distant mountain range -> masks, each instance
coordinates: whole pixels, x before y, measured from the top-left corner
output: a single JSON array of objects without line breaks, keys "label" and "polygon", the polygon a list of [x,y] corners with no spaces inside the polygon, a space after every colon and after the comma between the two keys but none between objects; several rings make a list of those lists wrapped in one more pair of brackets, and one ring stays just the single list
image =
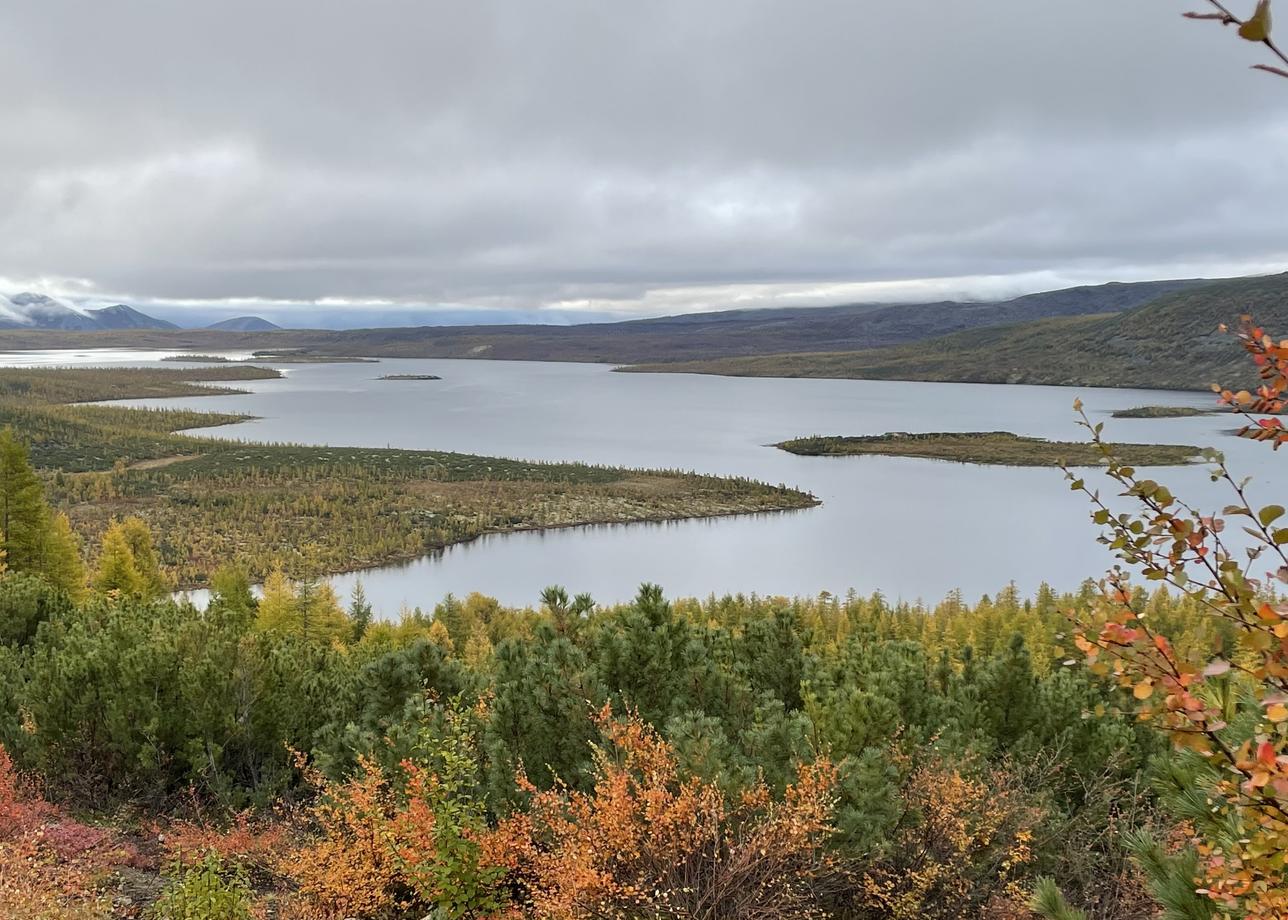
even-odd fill
[{"label": "distant mountain range", "polygon": [[[83,332],[137,330],[179,330],[178,324],[150,316],[124,303],[100,308],[79,308],[65,300],[35,293],[25,292],[9,296],[0,295],[0,329],[58,330]],[[259,317],[243,316],[223,321],[207,327],[211,329],[241,331],[267,331],[281,329],[276,325]]]},{"label": "distant mountain range", "polygon": [[[158,332],[145,340],[140,333],[118,343],[154,347],[293,348],[315,354],[384,357],[480,358],[503,360],[575,361],[626,364],[704,360],[789,353],[881,348],[918,341],[951,332],[1047,318],[1113,313],[1131,309],[1167,294],[1195,288],[1209,282],[1197,280],[1170,280],[1124,284],[1116,283],[1039,293],[999,302],[941,302],[914,304],[851,304],[842,306],[724,311],[611,323],[592,323],[570,326],[520,325],[426,326],[331,330],[260,331],[249,327],[216,330],[227,338],[213,339],[214,331]],[[8,347],[20,347],[6,336]]]},{"label": "distant mountain range", "polygon": [[1229,336],[1216,333],[1218,323],[1236,323],[1241,314],[1252,313],[1271,331],[1288,335],[1288,274],[1220,280],[1192,279],[1077,287],[993,302],[941,302],[914,304],[852,304],[833,307],[738,310],[622,322],[575,325],[435,326],[333,330],[282,330],[257,317],[237,317],[204,329],[181,329],[124,305],[86,311],[44,295],[22,294],[0,299],[0,349],[112,346],[185,349],[288,350],[319,356],[408,357],[602,362],[638,370],[757,376],[867,378],[1201,389],[1211,382],[1248,383],[1249,362]]}]

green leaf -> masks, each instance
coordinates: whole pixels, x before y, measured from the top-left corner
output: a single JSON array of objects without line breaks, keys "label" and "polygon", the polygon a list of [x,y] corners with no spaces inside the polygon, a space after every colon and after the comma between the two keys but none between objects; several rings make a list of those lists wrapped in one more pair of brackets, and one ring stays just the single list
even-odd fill
[{"label": "green leaf", "polygon": [[1263,526],[1267,526],[1285,514],[1284,506],[1277,505],[1269,505],[1262,508],[1258,515],[1258,519]]}]

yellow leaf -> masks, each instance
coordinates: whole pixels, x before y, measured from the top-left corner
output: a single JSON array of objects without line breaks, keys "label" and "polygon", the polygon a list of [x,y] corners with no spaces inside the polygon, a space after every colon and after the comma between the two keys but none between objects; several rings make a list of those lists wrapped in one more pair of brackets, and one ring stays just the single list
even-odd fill
[{"label": "yellow leaf", "polygon": [[1153,685],[1151,680],[1147,678],[1137,683],[1134,687],[1133,692],[1134,697],[1139,700],[1143,700],[1149,698],[1153,692]]},{"label": "yellow leaf", "polygon": [[1253,16],[1243,23],[1238,30],[1239,35],[1249,41],[1261,42],[1269,38],[1271,29],[1270,0],[1259,0]]},{"label": "yellow leaf", "polygon": [[1266,708],[1266,717],[1272,722],[1277,723],[1288,719],[1288,707],[1281,703],[1277,703]]}]

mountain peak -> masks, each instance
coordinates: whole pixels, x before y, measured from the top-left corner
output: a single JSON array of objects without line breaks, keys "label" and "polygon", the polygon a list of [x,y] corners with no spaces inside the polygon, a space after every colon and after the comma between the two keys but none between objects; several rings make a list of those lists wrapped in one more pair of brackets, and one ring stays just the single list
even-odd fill
[{"label": "mountain peak", "polygon": [[151,317],[124,304],[118,304],[98,309],[81,310],[69,302],[48,295],[31,292],[22,292],[9,296],[0,295],[0,329],[29,329],[79,331],[93,331],[127,329],[173,329],[178,327],[171,323]]},{"label": "mountain peak", "polygon": [[272,331],[281,329],[281,327],[269,321],[257,316],[238,316],[211,324],[205,328],[213,330],[252,332]]},{"label": "mountain peak", "polygon": [[99,329],[175,329],[179,328],[176,324],[147,315],[125,304],[116,304],[110,306],[86,311],[88,316],[95,321]]}]

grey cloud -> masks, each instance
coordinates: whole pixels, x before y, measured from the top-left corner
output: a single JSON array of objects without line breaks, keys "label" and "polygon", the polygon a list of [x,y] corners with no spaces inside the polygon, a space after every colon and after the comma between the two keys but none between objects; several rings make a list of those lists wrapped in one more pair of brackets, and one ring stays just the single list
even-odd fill
[{"label": "grey cloud", "polygon": [[979,292],[1069,278],[1095,280],[1281,265],[1288,257],[1288,87],[1248,68],[1260,51],[1214,26],[1181,21],[1182,4],[1098,0],[878,3],[867,0],[664,0],[636,5],[600,0],[432,2],[179,2],[43,0],[0,9],[0,277],[74,293],[158,303],[353,300],[501,310],[565,306],[636,313],[720,305],[723,297],[757,303],[815,302],[860,283],[923,279],[922,289]]}]

